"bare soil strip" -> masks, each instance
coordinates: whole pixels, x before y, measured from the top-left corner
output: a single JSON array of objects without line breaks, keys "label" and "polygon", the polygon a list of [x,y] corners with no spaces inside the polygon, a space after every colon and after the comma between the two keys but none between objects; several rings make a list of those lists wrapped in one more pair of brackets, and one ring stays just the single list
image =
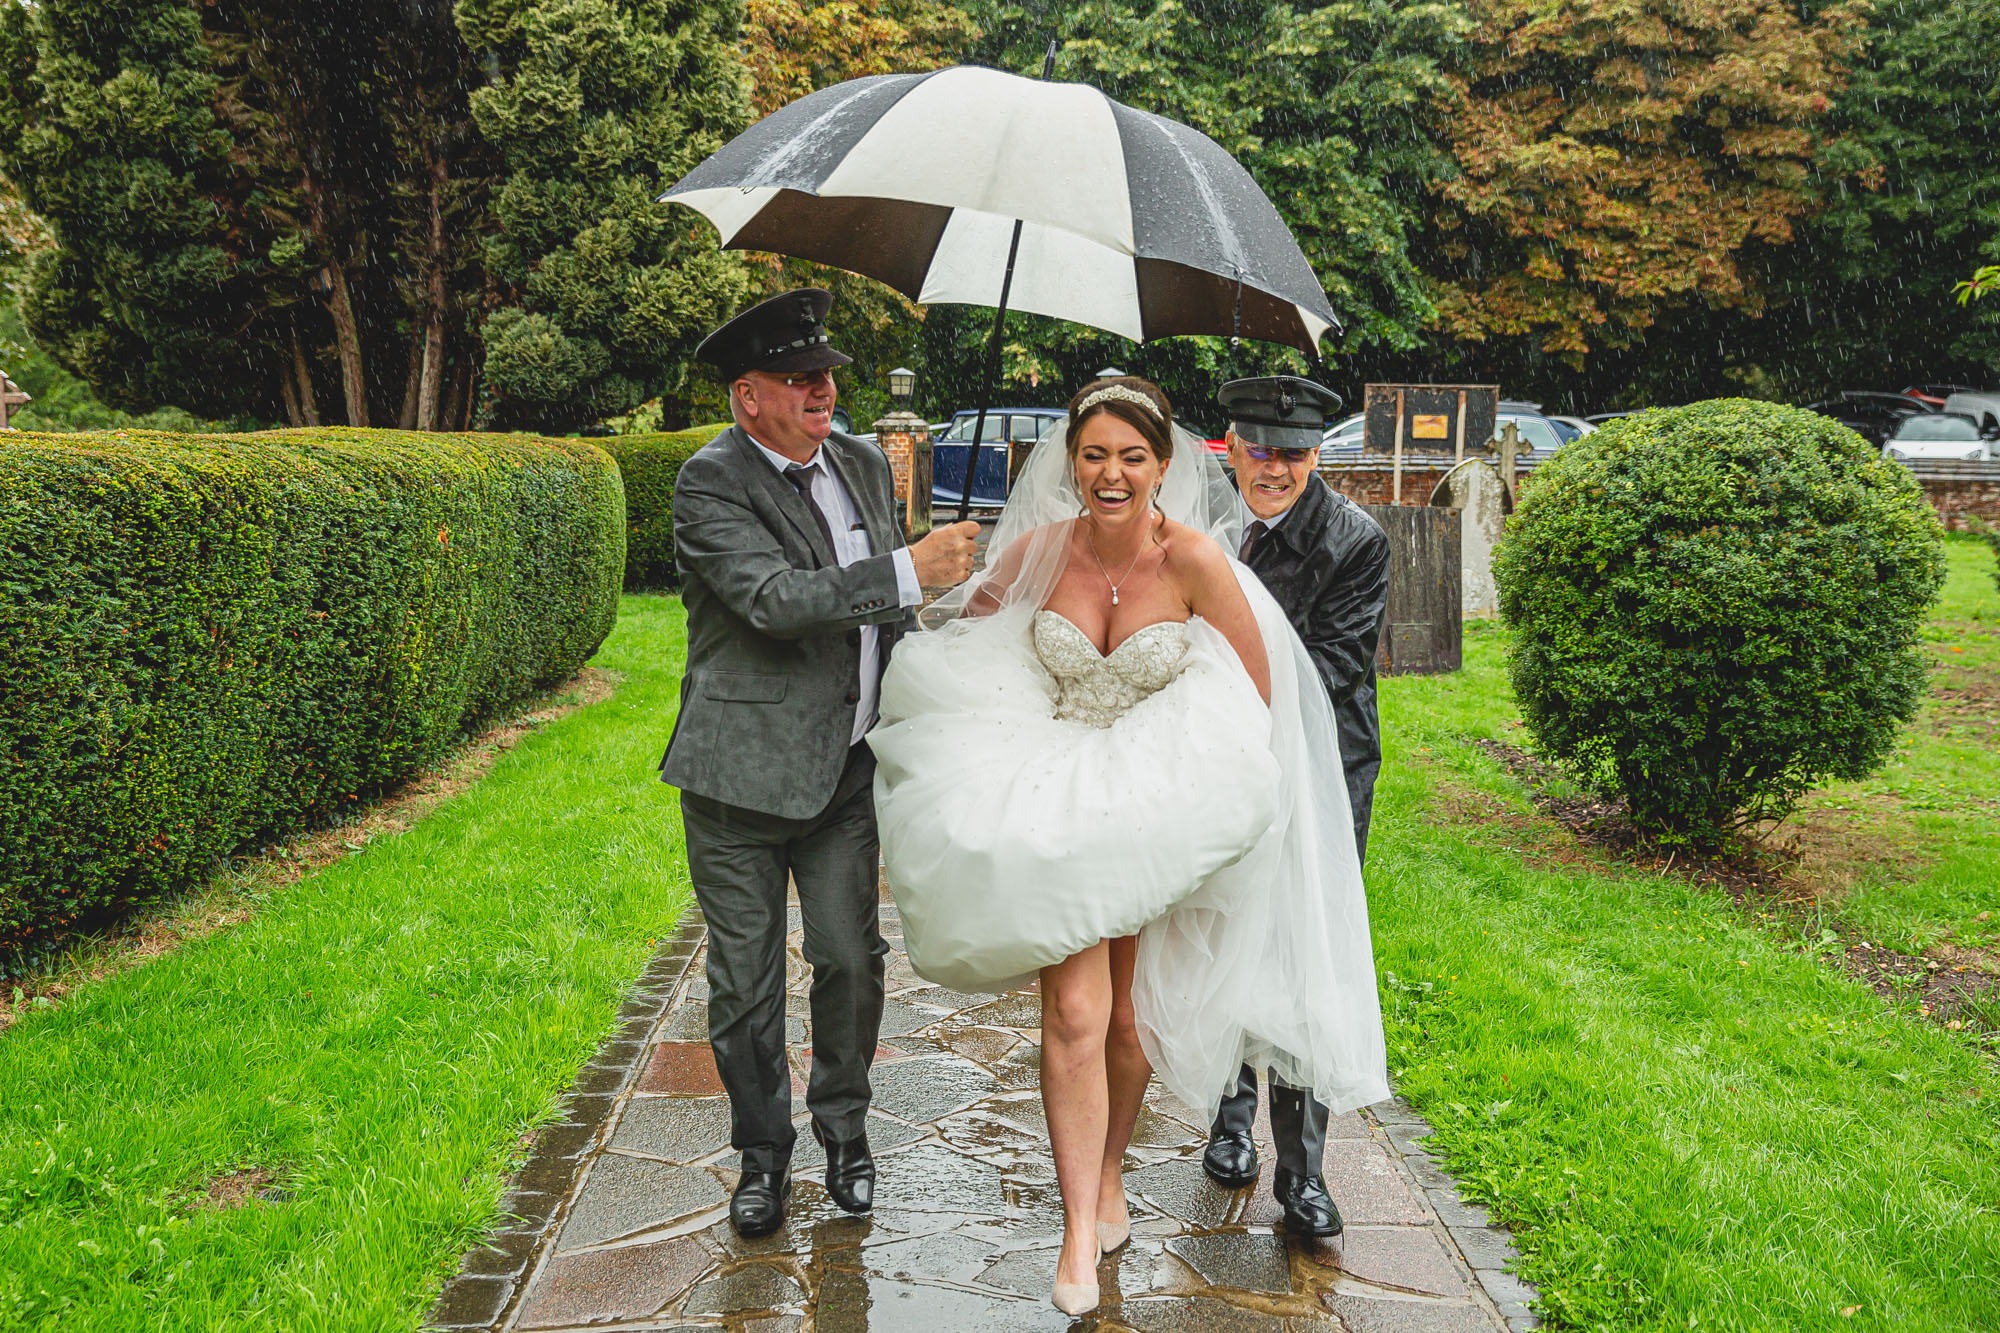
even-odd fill
[{"label": "bare soil strip", "polygon": [[[1515,745],[1477,738],[1469,743],[1496,760],[1522,783],[1539,809],[1572,835],[1577,843],[1610,859],[1657,874],[1673,874],[1698,887],[1721,890],[1762,924],[1773,924],[1796,933],[1807,948],[1892,1003],[1914,1002],[1919,1014],[1953,1031],[1970,1029],[1990,1047],[2000,1045],[2000,1032],[1991,1017],[2000,1011],[2000,954],[1941,942],[1917,956],[1892,950],[1838,921],[1835,887],[1813,870],[1849,856],[1828,857],[1815,845],[1828,830],[1804,825],[1792,843],[1781,848],[1767,845],[1724,857],[1702,858],[1675,851],[1664,854],[1639,836],[1623,803],[1580,790],[1553,766]],[[1491,823],[1506,817],[1497,811],[1476,809],[1469,801],[1461,812]],[[1815,942],[1803,928],[1807,921],[1827,921]]]}]

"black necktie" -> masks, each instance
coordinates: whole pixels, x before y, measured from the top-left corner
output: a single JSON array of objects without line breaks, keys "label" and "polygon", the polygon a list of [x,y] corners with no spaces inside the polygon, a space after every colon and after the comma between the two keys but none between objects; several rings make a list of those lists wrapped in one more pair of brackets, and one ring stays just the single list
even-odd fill
[{"label": "black necktie", "polygon": [[837,564],[839,560],[839,549],[835,542],[827,518],[812,494],[812,484],[818,472],[818,464],[806,465],[792,464],[782,474],[799,492],[827,543],[828,549]]},{"label": "black necktie", "polygon": [[1251,524],[1245,534],[1239,553],[1239,561],[1247,565],[1256,546],[1270,529],[1265,522],[1258,520]]}]

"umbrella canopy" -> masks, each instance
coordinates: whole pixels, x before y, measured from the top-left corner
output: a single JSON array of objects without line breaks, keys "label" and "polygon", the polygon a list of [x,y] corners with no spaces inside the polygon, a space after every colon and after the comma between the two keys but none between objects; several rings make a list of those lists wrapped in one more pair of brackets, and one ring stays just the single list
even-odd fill
[{"label": "umbrella canopy", "polygon": [[[1036,81],[984,68],[958,67],[930,73],[866,77],[829,87],[783,107],[724,146],[660,197],[695,208],[716,224],[726,248],[767,250],[821,262],[876,278],[919,302],[1008,306],[1095,326],[1138,341],[1179,334],[1230,334],[1287,344],[1315,355],[1319,336],[1339,323],[1289,229],[1247,171],[1213,140],[1185,125],[1124,106],[1085,85]],[[1021,224],[1017,257],[1008,244],[1017,219]]]}]

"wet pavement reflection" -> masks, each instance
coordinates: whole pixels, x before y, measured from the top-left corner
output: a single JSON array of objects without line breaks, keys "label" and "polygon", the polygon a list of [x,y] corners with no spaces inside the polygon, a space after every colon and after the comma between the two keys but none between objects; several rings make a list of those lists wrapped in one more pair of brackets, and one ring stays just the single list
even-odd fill
[{"label": "wet pavement reflection", "polygon": [[[738,1162],[705,1040],[704,930],[693,919],[665,949],[635,993],[633,1016],[580,1078],[566,1121],[545,1129],[524,1172],[547,1194],[509,1196],[541,1201],[494,1234],[445,1288],[428,1328],[519,1330],[727,1328],[747,1333],[975,1330],[1407,1330],[1434,1333],[1532,1328],[1531,1292],[1506,1270],[1514,1255],[1506,1234],[1461,1200],[1421,1146],[1428,1127],[1399,1102],[1336,1118],[1328,1133],[1327,1184],[1349,1223],[1344,1245],[1300,1244],[1278,1232],[1267,1177],[1254,1189],[1226,1192],[1199,1168],[1206,1132],[1200,1115],[1154,1085],[1126,1161],[1135,1239],[1100,1268],[1104,1302],[1095,1314],[1073,1321],[1048,1304],[1062,1219],[1037,1083],[1041,1006],[1033,989],[1000,996],[952,992],[926,983],[895,955],[869,1125],[879,1172],[876,1212],[857,1218],[838,1210],[822,1189],[823,1158],[806,1129],[802,1090],[810,1065],[810,1025],[793,1022],[799,1140],[788,1226],[773,1236],[745,1241],[728,1226],[725,1207]],[[794,997],[808,988],[793,908],[788,983]],[[884,933],[901,949],[894,903],[883,902]],[[1268,1126],[1260,1115],[1258,1134],[1270,1159]]]}]

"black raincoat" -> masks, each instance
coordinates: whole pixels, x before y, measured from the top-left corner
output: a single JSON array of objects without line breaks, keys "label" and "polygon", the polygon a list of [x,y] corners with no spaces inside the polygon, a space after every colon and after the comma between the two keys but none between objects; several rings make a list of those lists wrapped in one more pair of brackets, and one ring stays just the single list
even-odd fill
[{"label": "black raincoat", "polygon": [[1375,658],[1387,601],[1390,549],[1385,532],[1364,510],[1314,476],[1279,526],[1260,537],[1246,562],[1286,614],[1314,662],[1332,704],[1358,844],[1364,856],[1374,788],[1381,761]]}]

